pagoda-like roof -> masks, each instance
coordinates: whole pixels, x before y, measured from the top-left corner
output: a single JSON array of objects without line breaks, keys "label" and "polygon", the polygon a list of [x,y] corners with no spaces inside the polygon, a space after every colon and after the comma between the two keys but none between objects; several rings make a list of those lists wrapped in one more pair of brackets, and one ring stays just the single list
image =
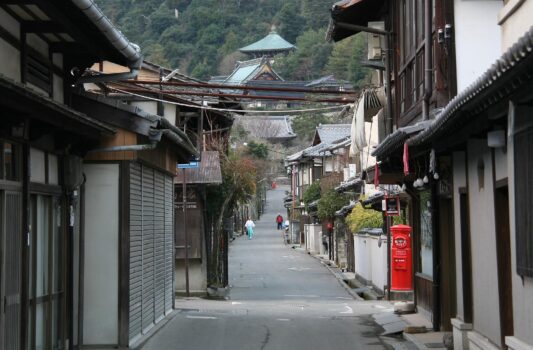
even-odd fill
[{"label": "pagoda-like roof", "polygon": [[267,73],[271,75],[273,79],[278,80],[282,80],[282,78],[274,71],[269,62],[267,58],[259,58],[246,61],[242,61],[238,62],[235,70],[224,80],[223,84],[233,85],[237,85],[246,84],[247,82],[256,78],[263,73]]},{"label": "pagoda-like roof", "polygon": [[281,52],[293,50],[296,48],[295,46],[284,39],[273,29],[269,34],[262,39],[254,43],[239,49],[242,53],[255,53],[266,52],[264,53],[273,52]]}]

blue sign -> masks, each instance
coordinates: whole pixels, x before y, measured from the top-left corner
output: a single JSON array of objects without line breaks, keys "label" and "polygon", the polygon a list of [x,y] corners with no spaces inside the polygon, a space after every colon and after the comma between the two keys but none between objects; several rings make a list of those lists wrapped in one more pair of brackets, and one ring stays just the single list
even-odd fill
[{"label": "blue sign", "polygon": [[177,168],[180,169],[189,169],[198,168],[200,163],[201,162],[195,161],[190,161],[192,162],[181,164],[177,164]]}]

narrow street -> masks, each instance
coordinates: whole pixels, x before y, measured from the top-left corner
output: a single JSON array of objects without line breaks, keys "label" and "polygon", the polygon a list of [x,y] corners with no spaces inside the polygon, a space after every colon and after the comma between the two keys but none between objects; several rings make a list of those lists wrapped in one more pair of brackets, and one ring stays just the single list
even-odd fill
[{"label": "narrow street", "polygon": [[251,240],[243,236],[236,239],[230,247],[230,299],[224,301],[208,300],[196,298],[178,299],[176,303],[178,314],[143,346],[144,350],[167,349],[325,349],[384,349],[388,347],[378,336],[383,330],[372,321],[371,314],[390,312],[390,303],[383,301],[355,301],[329,270],[317,259],[283,244],[281,231],[276,230],[274,219],[278,213],[284,213],[281,202],[286,189],[282,187],[268,192],[266,212],[256,224],[255,237]]}]

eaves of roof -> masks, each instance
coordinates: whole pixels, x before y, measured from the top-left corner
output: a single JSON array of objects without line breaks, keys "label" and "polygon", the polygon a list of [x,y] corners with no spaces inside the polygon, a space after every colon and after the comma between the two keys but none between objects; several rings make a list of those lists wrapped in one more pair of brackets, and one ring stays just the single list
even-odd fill
[{"label": "eaves of roof", "polygon": [[386,137],[377,147],[371,154],[373,156],[379,159],[385,158],[394,152],[400,150],[403,145],[412,135],[422,131],[426,129],[431,123],[431,121],[422,121],[422,122],[397,129],[396,131]]},{"label": "eaves of roof", "polygon": [[511,95],[533,79],[533,27],[532,27],[510,48],[480,77],[462,92],[450,101],[430,126],[424,131],[409,140],[408,144],[412,146],[418,146],[429,143],[455,130],[469,121],[475,116]]},{"label": "eaves of roof", "polygon": [[339,22],[362,26],[367,26],[369,21],[376,21],[380,19],[381,15],[380,11],[385,1],[386,0],[344,0],[334,3],[331,9],[331,18],[326,37],[327,40],[336,42],[358,33],[359,32],[339,27],[337,24]]},{"label": "eaves of roof", "polygon": [[73,122],[79,128],[86,128],[95,132],[95,138],[101,133],[108,134],[115,134],[117,130],[109,124],[90,117],[85,114],[71,108],[48,97],[35,92],[28,87],[20,83],[14,81],[0,73],[0,93],[5,101],[12,101],[20,97],[25,99],[27,103],[17,105],[15,109],[38,108],[43,112],[40,114],[51,114],[59,116],[42,120],[60,128],[62,127],[61,118]]}]

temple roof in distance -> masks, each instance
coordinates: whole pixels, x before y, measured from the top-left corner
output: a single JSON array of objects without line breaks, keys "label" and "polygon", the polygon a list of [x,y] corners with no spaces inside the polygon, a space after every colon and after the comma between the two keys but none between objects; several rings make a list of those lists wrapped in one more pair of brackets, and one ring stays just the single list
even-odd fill
[{"label": "temple roof in distance", "polygon": [[294,45],[290,43],[283,38],[273,29],[268,35],[256,42],[244,47],[243,47],[238,50],[244,53],[269,52],[281,52],[288,51],[296,49]]}]

